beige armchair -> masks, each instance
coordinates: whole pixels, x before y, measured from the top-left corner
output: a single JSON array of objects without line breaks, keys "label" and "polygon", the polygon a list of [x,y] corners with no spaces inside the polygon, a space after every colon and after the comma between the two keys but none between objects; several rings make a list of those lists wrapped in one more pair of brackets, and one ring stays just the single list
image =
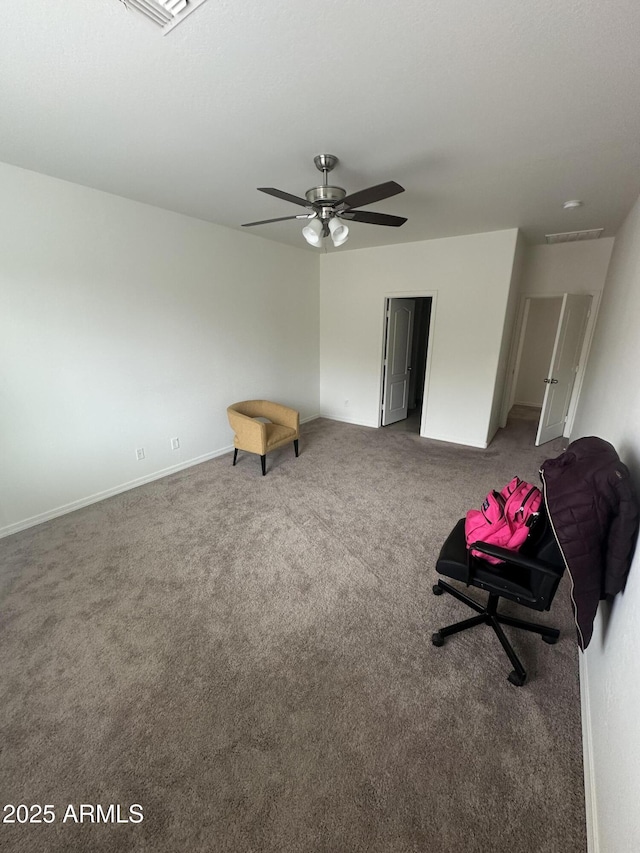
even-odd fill
[{"label": "beige armchair", "polygon": [[[295,457],[299,456],[299,412],[280,404],[264,400],[249,400],[236,403],[228,407],[227,412],[229,423],[235,434],[233,463],[235,467],[239,449],[260,455],[263,477],[266,473],[266,453],[290,442],[294,443]],[[258,418],[269,421],[264,422]]]}]

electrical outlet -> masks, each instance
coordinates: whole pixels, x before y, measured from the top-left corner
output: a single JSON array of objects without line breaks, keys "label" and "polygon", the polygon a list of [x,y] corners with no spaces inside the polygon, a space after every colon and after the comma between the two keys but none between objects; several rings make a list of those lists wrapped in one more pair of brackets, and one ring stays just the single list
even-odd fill
[{"label": "electrical outlet", "polygon": [[180,442],[178,437],[176,437],[171,439],[171,450],[175,450],[179,449],[180,445]]},{"label": "electrical outlet", "polygon": [[145,459],[145,453],[144,448],[139,448],[137,449],[136,450],[136,458],[139,462],[140,461]]}]

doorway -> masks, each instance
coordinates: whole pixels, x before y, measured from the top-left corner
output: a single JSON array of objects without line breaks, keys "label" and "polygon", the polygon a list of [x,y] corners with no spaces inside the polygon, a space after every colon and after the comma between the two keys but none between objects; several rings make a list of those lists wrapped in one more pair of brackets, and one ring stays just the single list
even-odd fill
[{"label": "doorway", "polygon": [[380,426],[420,434],[427,372],[429,333],[431,324],[433,297],[387,298],[385,302],[385,314],[380,411]]},{"label": "doorway", "polygon": [[584,294],[565,294],[560,296],[538,297],[526,297],[523,306],[518,344],[509,397],[509,412],[514,406],[538,420],[535,444],[539,446],[563,435],[571,405],[575,411],[576,381],[580,365],[584,363],[586,331],[591,311],[592,296]]}]

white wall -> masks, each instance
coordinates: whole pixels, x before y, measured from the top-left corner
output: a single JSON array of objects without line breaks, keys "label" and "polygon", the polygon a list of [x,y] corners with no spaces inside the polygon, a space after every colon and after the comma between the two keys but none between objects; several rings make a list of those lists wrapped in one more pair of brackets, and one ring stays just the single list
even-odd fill
[{"label": "white wall", "polygon": [[524,295],[561,295],[566,292],[576,294],[586,293],[593,294],[600,293],[603,289],[610,259],[614,244],[614,238],[600,238],[595,240],[546,245],[531,246],[527,247],[520,292]]},{"label": "white wall", "polygon": [[434,295],[430,334],[430,379],[426,404],[425,437],[483,447],[487,443],[518,230],[510,230],[330,254],[321,257],[320,288],[320,405],[321,415],[378,427],[385,296]]},{"label": "white wall", "polygon": [[518,305],[518,292],[522,277],[526,254],[525,242],[522,234],[518,233],[515,250],[501,336],[501,340],[496,371],[490,420],[485,443],[488,444],[493,438],[500,425],[500,417],[508,390],[507,386],[509,359],[512,343]]},{"label": "white wall", "polygon": [[[0,535],[177,467],[229,449],[233,440],[226,417],[227,404],[251,397],[272,398],[299,408],[303,420],[319,414],[319,262],[314,254],[2,164],[0,168],[0,390],[2,405],[0,412]],[[180,437],[180,450],[170,450],[170,438]],[[145,461],[136,461],[135,449],[145,447]]]},{"label": "white wall", "polygon": [[[591,827],[590,850],[602,853],[636,853],[640,837],[640,629],[640,549],[637,549],[625,591],[616,597],[611,608],[601,603],[591,644],[582,659],[582,678],[585,707],[586,765],[588,781],[587,802],[592,807],[596,822]],[[571,438],[594,434],[612,442],[633,474],[636,487],[640,492],[640,386],[638,382],[638,365],[640,361],[640,199],[617,235],[579,405]]]}]

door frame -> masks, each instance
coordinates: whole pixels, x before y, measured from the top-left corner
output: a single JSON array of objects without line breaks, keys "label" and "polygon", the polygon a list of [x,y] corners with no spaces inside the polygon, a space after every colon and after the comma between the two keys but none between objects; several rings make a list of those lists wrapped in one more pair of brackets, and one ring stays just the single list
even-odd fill
[{"label": "door frame", "polygon": [[[508,415],[514,403],[520,364],[526,331],[530,299],[544,299],[563,298],[566,292],[553,292],[551,293],[530,293],[521,295],[512,343],[509,364],[508,376],[500,422],[502,428],[506,427]],[[578,371],[576,376],[567,414],[567,419],[563,433],[563,437],[569,437],[572,431],[584,379],[586,366],[592,343],[602,295],[602,291],[585,291],[576,295],[592,296],[591,311],[585,330]]]},{"label": "door frame", "polygon": [[428,298],[432,300],[427,348],[427,352],[420,424],[420,437],[426,437],[426,418],[428,399],[428,393],[430,384],[433,347],[435,335],[435,323],[437,304],[437,291],[432,290],[408,291],[388,291],[384,294],[381,315],[380,334],[381,346],[378,403],[378,428],[382,428],[382,402],[384,375],[384,367],[388,300],[395,298],[409,298],[413,299]]}]

